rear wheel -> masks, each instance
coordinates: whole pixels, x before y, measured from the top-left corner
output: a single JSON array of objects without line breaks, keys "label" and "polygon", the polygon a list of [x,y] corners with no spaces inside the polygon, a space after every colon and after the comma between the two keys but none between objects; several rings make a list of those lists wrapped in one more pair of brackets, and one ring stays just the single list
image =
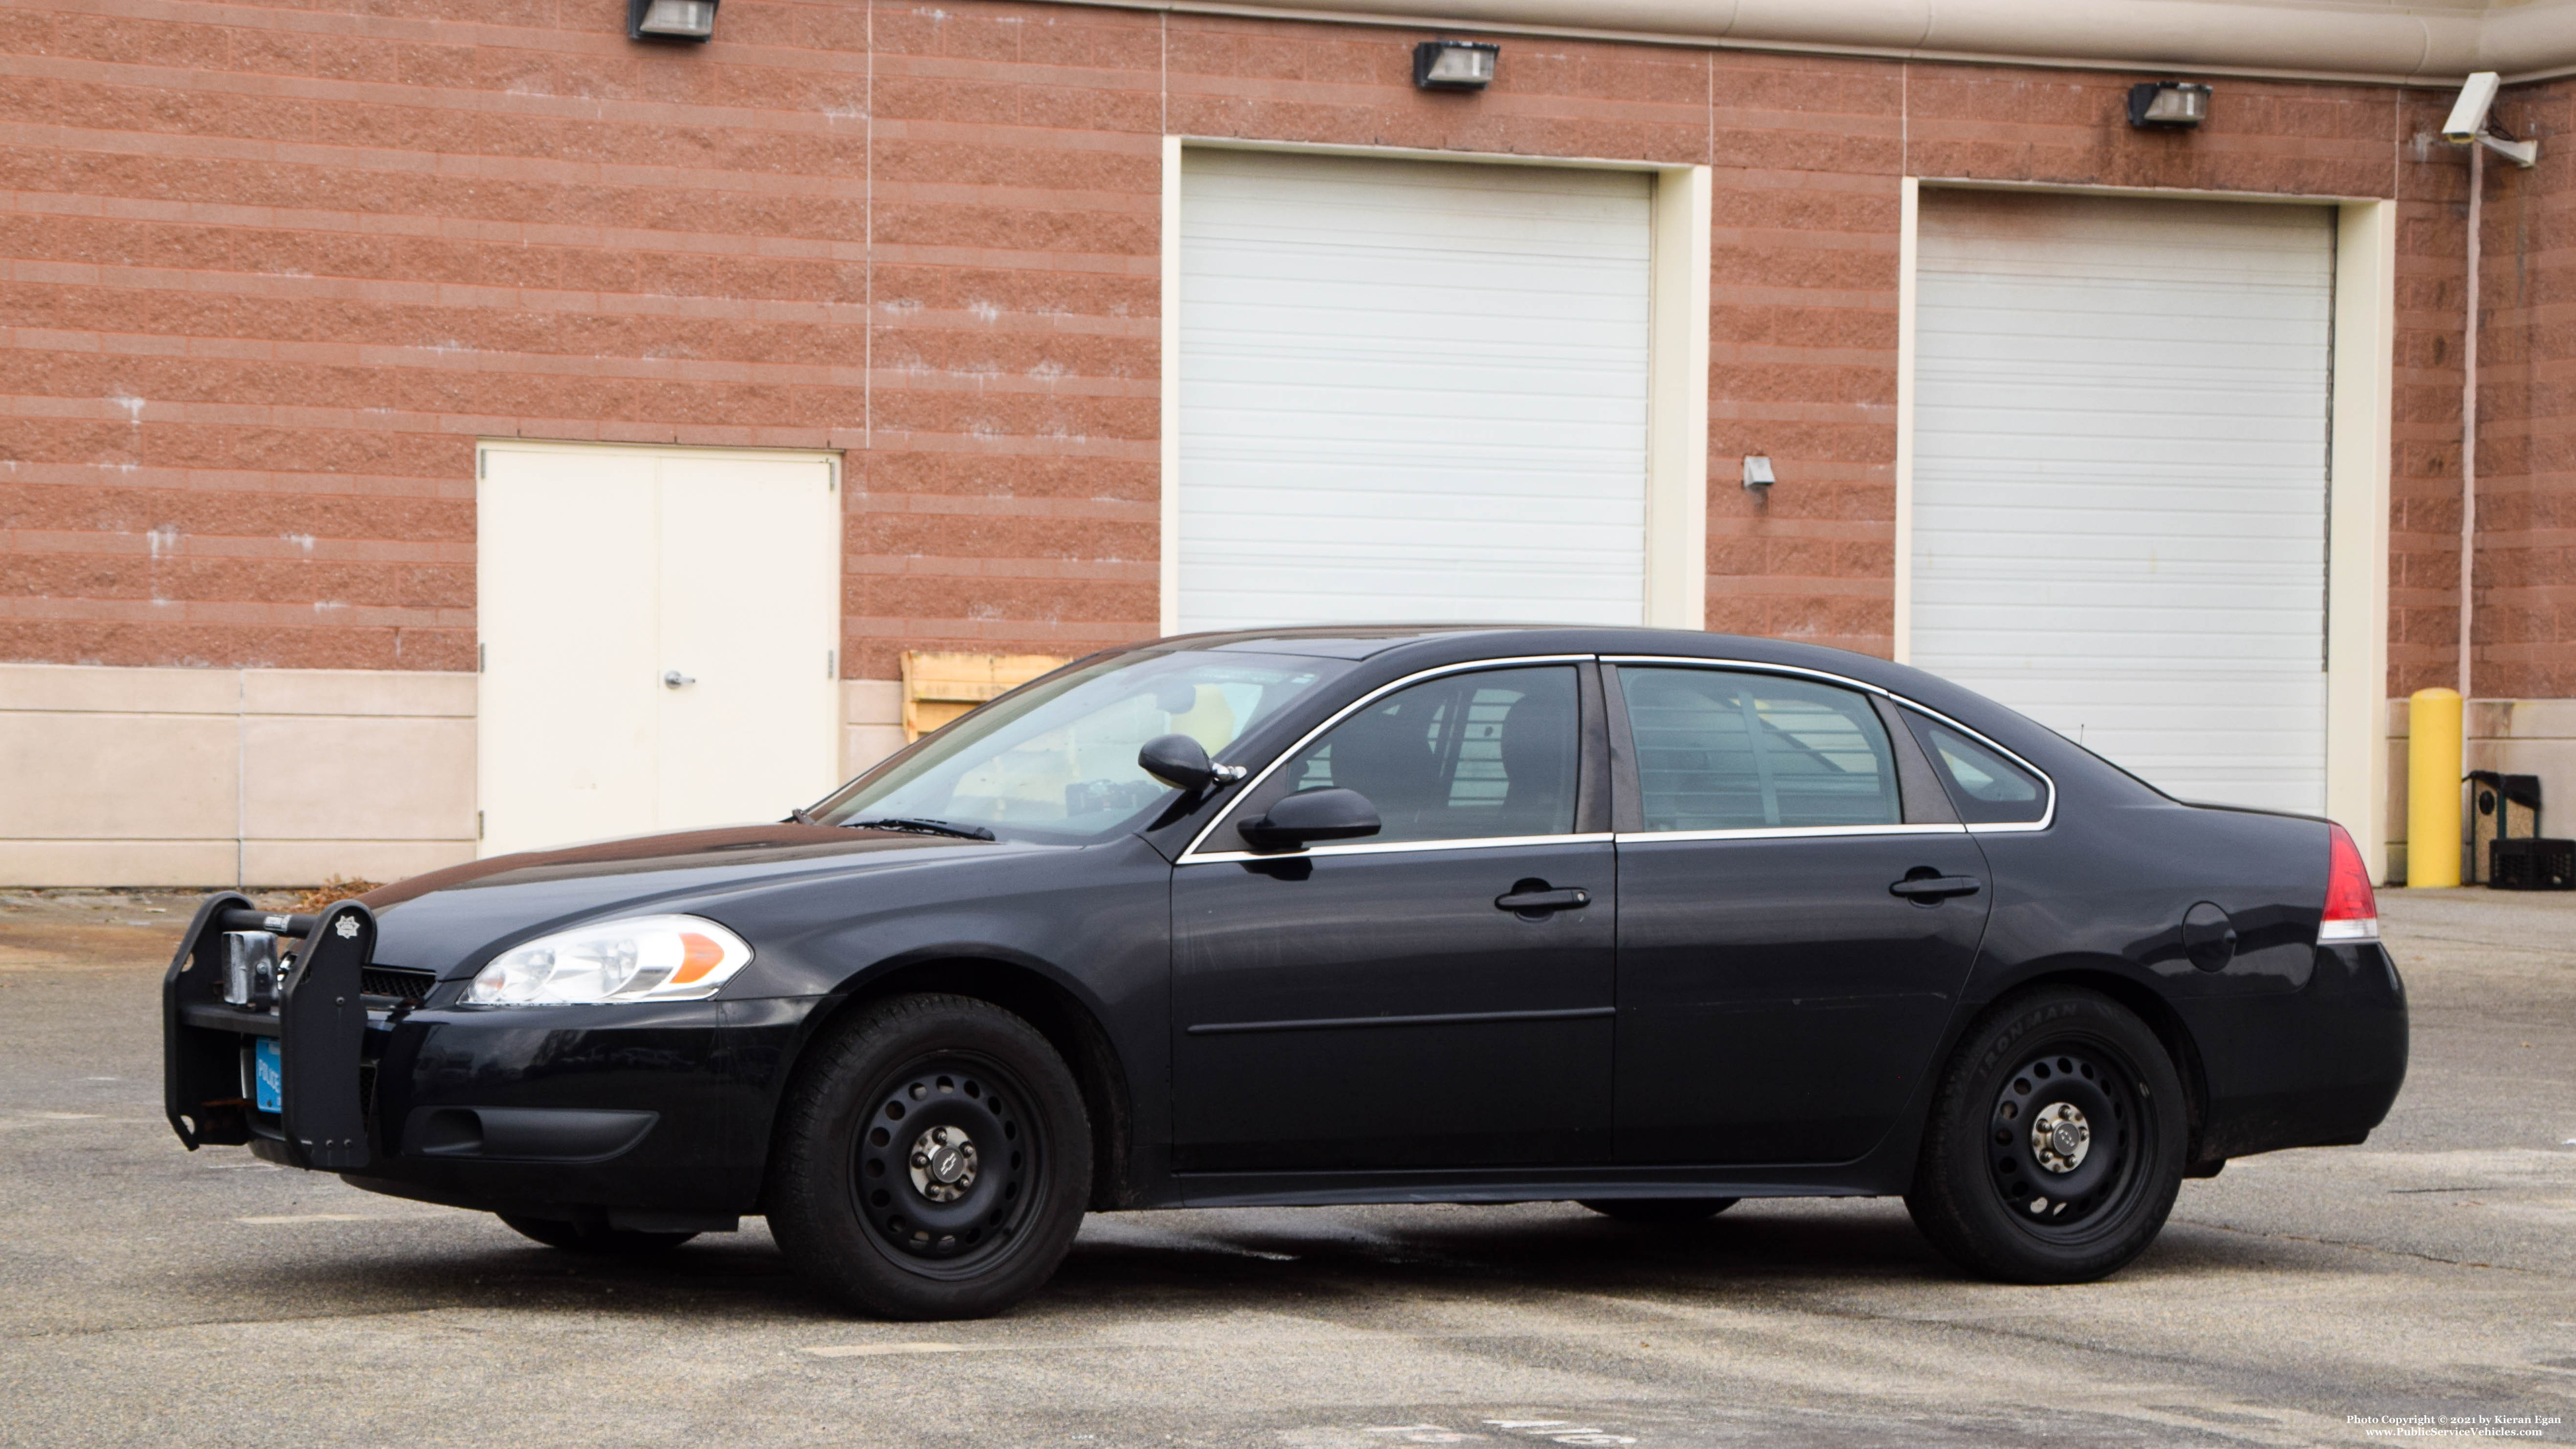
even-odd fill
[{"label": "rear wheel", "polygon": [[1079,1225],[1090,1190],[1091,1139],[1077,1084],[1057,1052],[1024,1020],[985,1001],[921,994],[880,1002],[816,1047],[782,1113],[768,1196],[768,1223],[785,1253],[824,1289],[858,1311],[894,1319],[963,1319],[1001,1312],[1046,1282],[1060,1262]]},{"label": "rear wheel", "polygon": [[2075,989],[2051,989],[2005,1003],[1974,1025],[1944,1073],[1907,1203],[1912,1219],[1937,1249],[1963,1266],[1995,1278],[2024,1283],[2070,1283],[2100,1279],[2133,1261],[2158,1235],[2179,1190],[2186,1127],[2181,1083],[2160,1041],[2135,1015],[2102,996]]},{"label": "rear wheel", "polygon": [[551,1247],[594,1256],[640,1256],[673,1249],[698,1235],[692,1232],[649,1232],[562,1220],[529,1217],[515,1214],[496,1214],[503,1223],[524,1236]]},{"label": "rear wheel", "polygon": [[1739,1199],[1730,1197],[1696,1197],[1692,1198],[1660,1198],[1579,1200],[1580,1206],[1618,1221],[1644,1225],[1682,1225],[1706,1220],[1736,1205]]}]

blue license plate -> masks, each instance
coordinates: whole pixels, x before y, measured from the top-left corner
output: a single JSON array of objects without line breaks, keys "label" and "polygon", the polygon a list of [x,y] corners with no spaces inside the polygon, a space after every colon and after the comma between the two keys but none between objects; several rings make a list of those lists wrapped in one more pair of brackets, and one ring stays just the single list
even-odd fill
[{"label": "blue license plate", "polygon": [[254,1038],[253,1065],[255,1106],[258,1111],[266,1113],[282,1112],[282,1060],[279,1041],[275,1038]]}]

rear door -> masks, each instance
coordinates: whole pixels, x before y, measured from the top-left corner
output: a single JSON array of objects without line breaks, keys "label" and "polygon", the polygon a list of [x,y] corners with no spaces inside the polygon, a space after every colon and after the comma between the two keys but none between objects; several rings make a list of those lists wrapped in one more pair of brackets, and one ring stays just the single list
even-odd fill
[{"label": "rear door", "polygon": [[1882,1136],[1931,1065],[1931,1054],[1973,963],[1991,898],[1983,856],[1887,711],[1863,692],[1810,678],[1697,665],[1625,662],[1609,674],[1619,861],[1617,1160],[1639,1164],[1830,1163],[1859,1157]]}]

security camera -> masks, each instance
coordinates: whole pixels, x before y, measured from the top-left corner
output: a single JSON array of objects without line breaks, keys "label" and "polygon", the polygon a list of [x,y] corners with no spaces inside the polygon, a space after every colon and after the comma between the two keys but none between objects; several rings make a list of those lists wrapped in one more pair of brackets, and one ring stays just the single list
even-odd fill
[{"label": "security camera", "polygon": [[2455,146],[2481,145],[2507,158],[2521,168],[2530,169],[2536,164],[2538,141],[2512,138],[2509,134],[2501,134],[2491,125],[2490,114],[2501,84],[2498,72],[2475,72],[2468,76],[2442,131],[2444,139]]},{"label": "security camera", "polygon": [[2442,130],[2444,139],[2454,145],[2470,145],[2485,131],[2490,111],[2500,88],[2500,76],[2496,71],[2472,73],[2467,79]]}]

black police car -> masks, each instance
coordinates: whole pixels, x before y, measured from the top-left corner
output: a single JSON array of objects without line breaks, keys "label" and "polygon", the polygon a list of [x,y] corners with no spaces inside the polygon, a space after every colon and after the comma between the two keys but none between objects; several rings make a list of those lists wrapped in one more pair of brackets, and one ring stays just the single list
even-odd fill
[{"label": "black police car", "polygon": [[187,1145],[233,1144],[382,1193],[488,1210],[542,1243],[608,1252],[665,1247],[763,1213],[785,1252],[848,1305],[897,1318],[995,1313],[1048,1279],[1087,1208],[1571,1199],[1620,1219],[1695,1221],[1747,1196],[1900,1194],[1937,1248],[1975,1271],[2022,1283],[2093,1280],[2131,1261],[2158,1233],[2181,1182],[2249,1152],[2361,1141],[2388,1110],[2405,1072],[2407,1012],[2357,850],[2325,820],[2178,803],[2048,730],[1924,672],[1838,651],[1718,635],[1590,628],[1380,628],[1195,635],[1087,657],[972,712],[789,820],[500,857],[412,879],[311,917],[261,916],[238,894],[208,900],[166,978],[167,1113]]}]

